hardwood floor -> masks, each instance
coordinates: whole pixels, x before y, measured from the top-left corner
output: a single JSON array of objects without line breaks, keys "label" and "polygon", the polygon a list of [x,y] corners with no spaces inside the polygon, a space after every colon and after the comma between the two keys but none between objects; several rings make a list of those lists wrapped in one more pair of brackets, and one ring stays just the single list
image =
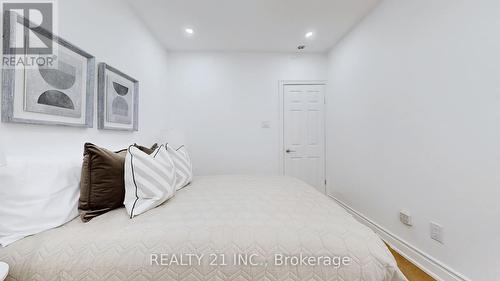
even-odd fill
[{"label": "hardwood floor", "polygon": [[437,281],[421,270],[416,266],[403,257],[391,248],[388,246],[391,252],[395,258],[400,269],[407,278],[410,281]]}]

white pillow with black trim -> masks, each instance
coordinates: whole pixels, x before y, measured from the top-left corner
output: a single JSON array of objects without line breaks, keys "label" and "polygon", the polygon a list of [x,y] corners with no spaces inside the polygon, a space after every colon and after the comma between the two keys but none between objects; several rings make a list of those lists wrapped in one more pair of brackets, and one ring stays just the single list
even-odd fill
[{"label": "white pillow with black trim", "polygon": [[176,149],[167,144],[167,150],[172,159],[174,163],[176,174],[176,191],[188,185],[192,181],[193,177],[192,167],[192,163],[188,153],[186,147],[183,145]]},{"label": "white pillow with black trim", "polygon": [[175,195],[175,191],[176,175],[173,161],[166,149],[167,148],[163,145],[158,148],[150,155],[143,152],[134,146],[129,146],[125,161],[125,195],[124,204],[131,219],[132,218],[156,207],[160,205]]}]

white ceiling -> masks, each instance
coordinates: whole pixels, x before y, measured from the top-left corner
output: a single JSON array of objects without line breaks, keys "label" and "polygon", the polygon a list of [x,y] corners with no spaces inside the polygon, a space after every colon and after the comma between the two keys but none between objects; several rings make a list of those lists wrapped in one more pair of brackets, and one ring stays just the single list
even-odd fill
[{"label": "white ceiling", "polygon": [[[168,50],[255,51],[293,52],[297,50],[297,46],[302,44],[306,45],[305,52],[325,52],[335,44],[339,39],[377,4],[381,0],[203,0],[127,0],[144,22]],[[183,30],[187,27],[192,27],[195,31],[194,36],[187,36]],[[305,33],[309,31],[315,31],[312,39],[305,39]]]}]

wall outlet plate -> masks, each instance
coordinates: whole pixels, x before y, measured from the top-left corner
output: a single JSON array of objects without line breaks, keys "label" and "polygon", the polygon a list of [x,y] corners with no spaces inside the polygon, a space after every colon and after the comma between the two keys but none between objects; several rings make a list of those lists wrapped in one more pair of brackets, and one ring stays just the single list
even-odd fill
[{"label": "wall outlet plate", "polygon": [[434,222],[430,222],[430,238],[443,244],[444,244],[443,239],[443,227],[440,225]]},{"label": "wall outlet plate", "polygon": [[406,225],[411,226],[413,225],[412,218],[411,214],[407,211],[405,210],[401,210],[399,215],[401,223],[405,224]]}]

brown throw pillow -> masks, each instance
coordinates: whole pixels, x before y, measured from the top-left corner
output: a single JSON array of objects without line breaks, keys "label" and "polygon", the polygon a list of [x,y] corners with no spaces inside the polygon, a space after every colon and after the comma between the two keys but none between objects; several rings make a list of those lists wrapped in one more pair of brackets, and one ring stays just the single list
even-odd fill
[{"label": "brown throw pillow", "polygon": [[158,144],[156,143],[150,148],[145,147],[135,144],[133,145],[138,148],[139,148],[139,149],[147,154],[151,154],[158,148]]},{"label": "brown throw pillow", "polygon": [[[93,218],[109,211],[123,206],[125,192],[124,181],[124,165],[127,149],[113,152],[90,143],[84,144],[84,157],[83,161],[80,188],[79,210],[82,221],[87,222]],[[152,153],[157,145],[156,143],[151,149],[134,144],[142,151],[148,154]]]}]

